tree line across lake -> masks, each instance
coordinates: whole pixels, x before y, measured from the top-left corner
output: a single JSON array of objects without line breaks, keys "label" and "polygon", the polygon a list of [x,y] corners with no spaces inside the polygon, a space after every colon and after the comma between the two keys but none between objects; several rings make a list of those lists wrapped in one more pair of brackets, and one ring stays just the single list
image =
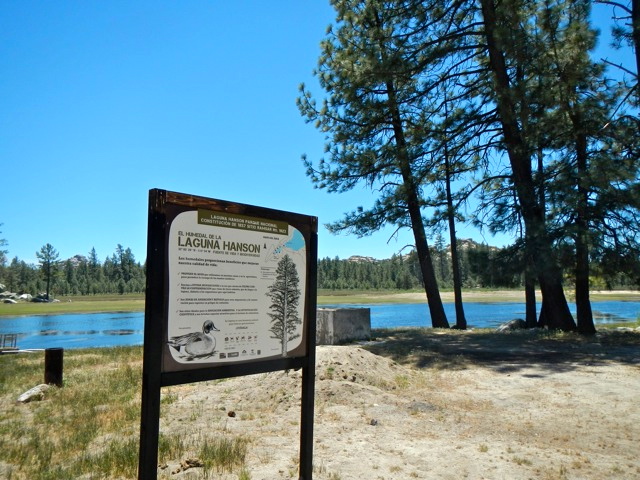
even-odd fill
[{"label": "tree line across lake", "polygon": [[[0,263],[0,282],[8,291],[35,295],[49,292],[52,296],[144,293],[145,288],[145,265],[138,262],[130,249],[118,244],[114,253],[101,262],[93,247],[87,256],[77,255],[66,260],[60,260],[56,250],[48,243],[38,253],[39,265],[29,264],[15,256],[11,262],[4,261]],[[388,259],[381,260],[356,256],[345,259],[327,257],[318,260],[318,288],[326,290],[384,290],[389,289],[408,290],[422,288],[423,282],[417,254],[415,250],[405,255],[395,255]],[[500,248],[467,240],[458,240],[462,281],[465,288],[524,288],[524,276],[519,258],[521,251],[512,246]],[[605,265],[594,263],[591,282],[594,289],[621,288],[639,288],[640,277],[629,270],[610,269]],[[452,288],[453,280],[449,245],[445,245],[442,237],[437,237],[431,250],[438,283],[442,288]],[[571,275],[566,275],[567,282],[571,282]]]},{"label": "tree line across lake", "polygon": [[49,244],[45,244],[37,254],[38,265],[30,264],[15,257],[9,262],[0,262],[0,282],[8,291],[34,295],[43,294],[44,298],[65,295],[86,295],[140,293],[145,292],[145,266],[137,261],[131,249],[118,244],[114,253],[101,262],[98,258],[94,247],[87,256],[77,255],[66,260],[60,260],[58,252]]},{"label": "tree line across lake", "polygon": [[[390,259],[380,260],[364,257],[352,257],[348,259],[328,258],[318,259],[318,285],[319,289],[338,290],[351,289],[364,290],[395,289],[404,290],[424,288],[417,252],[413,250],[408,255],[394,255]],[[460,271],[463,288],[524,288],[525,280],[521,259],[523,251],[513,246],[500,248],[467,240],[458,240],[458,249],[460,253]],[[592,289],[609,289],[638,288],[640,284],[640,276],[631,269],[611,269],[606,263],[594,262],[592,269],[591,283]],[[442,237],[438,237],[430,249],[437,281],[440,288],[453,288],[453,276],[450,249],[450,245],[445,245]],[[565,280],[568,287],[572,283],[571,265],[567,260]]]}]

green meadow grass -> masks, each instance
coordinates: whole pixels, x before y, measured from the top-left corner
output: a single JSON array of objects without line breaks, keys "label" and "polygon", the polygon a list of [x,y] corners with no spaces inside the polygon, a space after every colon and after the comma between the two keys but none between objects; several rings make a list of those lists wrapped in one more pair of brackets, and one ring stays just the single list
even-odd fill
[{"label": "green meadow grass", "polygon": [[137,295],[113,295],[62,297],[58,298],[59,302],[46,303],[20,302],[16,304],[8,304],[0,303],[0,317],[5,316],[40,315],[47,315],[73,313],[127,312],[138,311],[143,311],[145,304],[145,298],[143,294]]},{"label": "green meadow grass", "polygon": [[[92,349],[66,350],[64,354],[64,387],[47,389],[44,400],[21,404],[15,401],[20,394],[43,382],[44,370],[43,352],[24,354],[0,355],[0,474],[0,478],[25,480],[98,479],[136,479],[138,465],[142,362],[142,346]],[[205,474],[218,471],[237,472],[239,478],[249,479],[244,469],[249,441],[243,438],[204,438],[198,452],[203,464]],[[187,444],[179,436],[161,435],[159,443],[159,462],[180,459],[194,450],[194,445]]]}]

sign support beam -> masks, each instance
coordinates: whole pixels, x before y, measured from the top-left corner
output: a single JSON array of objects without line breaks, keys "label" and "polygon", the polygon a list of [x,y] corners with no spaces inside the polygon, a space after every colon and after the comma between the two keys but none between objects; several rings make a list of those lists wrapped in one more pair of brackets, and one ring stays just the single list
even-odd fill
[{"label": "sign support beam", "polygon": [[[314,293],[307,303],[307,316],[310,323],[307,327],[310,331],[307,337],[307,350],[308,354],[307,364],[302,370],[301,417],[299,480],[312,480],[313,470],[313,437],[314,415],[315,377],[315,359],[316,325],[317,297]],[[317,292],[317,262],[313,262],[309,270],[310,292]],[[310,258],[317,258],[317,236],[311,240],[310,249]]]}]

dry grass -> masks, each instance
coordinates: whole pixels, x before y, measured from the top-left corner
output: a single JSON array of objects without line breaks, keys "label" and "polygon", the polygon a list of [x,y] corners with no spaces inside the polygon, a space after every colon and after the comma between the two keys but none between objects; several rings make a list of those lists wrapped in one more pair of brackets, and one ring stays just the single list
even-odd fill
[{"label": "dry grass", "polygon": [[[0,478],[20,480],[136,478],[138,463],[142,360],[142,347],[117,347],[113,348],[82,350],[67,350],[64,354],[64,387],[47,390],[45,400],[22,404],[15,402],[20,394],[43,381],[44,360],[42,352],[26,354],[0,356]],[[218,478],[218,472],[234,472],[234,478],[249,480],[249,475],[244,466],[250,442],[248,438],[203,431],[199,431],[194,438],[186,439],[181,435],[161,433],[159,444],[159,458],[161,462],[171,459],[196,459],[206,478]],[[162,407],[167,408],[179,398],[168,388],[163,390]]]},{"label": "dry grass", "polygon": [[0,395],[3,404],[0,426],[0,448],[6,477],[20,479],[77,478],[85,473],[106,477],[117,472],[134,477],[137,467],[138,429],[140,411],[138,387],[141,375],[140,348],[114,348],[99,352],[78,350],[65,352],[64,388],[47,390],[46,401],[23,404],[14,403],[19,394],[42,382],[43,369],[43,355],[39,353],[25,354],[1,357],[3,380]]}]

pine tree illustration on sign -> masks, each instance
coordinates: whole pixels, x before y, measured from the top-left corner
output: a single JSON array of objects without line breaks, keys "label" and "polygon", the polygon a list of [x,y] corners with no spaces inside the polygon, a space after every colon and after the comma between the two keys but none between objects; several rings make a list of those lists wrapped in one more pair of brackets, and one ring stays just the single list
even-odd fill
[{"label": "pine tree illustration on sign", "polygon": [[273,284],[269,287],[267,295],[271,298],[270,313],[268,314],[271,318],[271,337],[279,340],[281,344],[283,357],[287,357],[288,347],[288,342],[300,337],[299,327],[302,323],[301,319],[298,315],[298,308],[301,292],[299,288],[299,278],[296,266],[289,255],[285,255],[278,263],[276,271],[276,278]]}]

